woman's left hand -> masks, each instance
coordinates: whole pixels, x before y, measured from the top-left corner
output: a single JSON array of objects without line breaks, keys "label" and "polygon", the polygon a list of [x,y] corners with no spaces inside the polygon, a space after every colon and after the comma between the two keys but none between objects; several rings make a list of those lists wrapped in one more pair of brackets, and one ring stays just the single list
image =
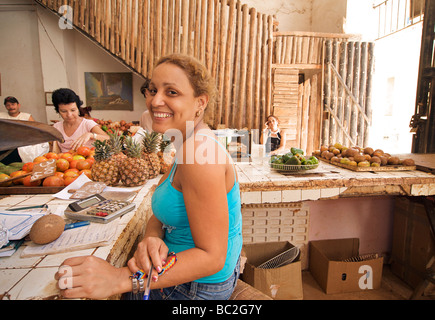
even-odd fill
[{"label": "woman's left hand", "polygon": [[152,262],[155,271],[153,273],[153,281],[157,281],[158,277],[157,273],[161,271],[166,259],[168,255],[168,248],[162,239],[158,237],[146,237],[139,243],[136,251],[133,257],[128,262],[128,266],[131,272],[136,272],[139,270],[144,270],[147,274],[149,270]]},{"label": "woman's left hand", "polygon": [[93,133],[92,132],[88,132],[86,133],[85,133],[76,140],[74,142],[72,145],[72,149],[75,150],[77,150],[77,148],[84,145],[93,137]]},{"label": "woman's left hand", "polygon": [[113,266],[103,259],[92,256],[82,256],[70,258],[65,260],[59,270],[55,275],[55,279],[58,280],[58,286],[61,290],[62,296],[66,298],[80,298],[103,299],[122,292],[122,281],[131,283],[128,277],[130,273],[127,268],[121,269]]}]

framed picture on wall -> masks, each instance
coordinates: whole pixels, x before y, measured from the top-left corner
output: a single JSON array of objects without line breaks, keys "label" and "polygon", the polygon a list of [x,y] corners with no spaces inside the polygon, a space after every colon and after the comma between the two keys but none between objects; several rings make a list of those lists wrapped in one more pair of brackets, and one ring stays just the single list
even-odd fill
[{"label": "framed picture on wall", "polygon": [[53,106],[52,97],[52,92],[45,92],[45,102],[47,106]]},{"label": "framed picture on wall", "polygon": [[132,76],[132,73],[111,73],[89,72],[85,72],[86,105],[91,106],[93,110],[133,110]]}]

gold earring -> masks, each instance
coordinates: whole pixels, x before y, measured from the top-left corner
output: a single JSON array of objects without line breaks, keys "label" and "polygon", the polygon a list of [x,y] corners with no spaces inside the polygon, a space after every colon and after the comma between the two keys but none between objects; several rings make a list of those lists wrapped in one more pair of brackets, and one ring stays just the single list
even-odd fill
[{"label": "gold earring", "polygon": [[200,110],[198,110],[195,115],[197,116],[195,117],[199,117],[200,116],[202,111]]}]

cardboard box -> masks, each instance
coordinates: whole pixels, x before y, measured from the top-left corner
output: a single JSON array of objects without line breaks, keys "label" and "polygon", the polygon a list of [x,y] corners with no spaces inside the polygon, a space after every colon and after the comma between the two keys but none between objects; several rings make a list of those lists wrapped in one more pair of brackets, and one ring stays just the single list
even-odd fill
[{"label": "cardboard box", "polygon": [[371,289],[376,289],[380,287],[382,278],[383,257],[356,262],[344,262],[343,260],[359,256],[359,239],[355,238],[349,239],[319,240],[310,242],[309,250],[310,258],[310,271],[312,275],[327,294],[361,291]]},{"label": "cardboard box", "polygon": [[301,263],[299,255],[292,263],[281,267],[269,269],[261,269],[256,267],[263,263],[294,246],[289,241],[283,241],[279,242],[270,242],[246,244],[243,247],[247,260],[243,271],[242,278],[245,282],[272,298],[278,300],[299,300],[303,299],[302,277],[301,270]]}]

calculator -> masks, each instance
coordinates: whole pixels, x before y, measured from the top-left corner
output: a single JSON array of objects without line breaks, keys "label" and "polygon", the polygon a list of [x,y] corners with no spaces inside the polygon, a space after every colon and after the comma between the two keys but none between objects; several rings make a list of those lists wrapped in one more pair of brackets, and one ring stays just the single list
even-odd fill
[{"label": "calculator", "polygon": [[120,217],[126,213],[133,210],[135,208],[135,204],[124,200],[115,200],[107,199],[97,193],[84,199],[79,200],[69,204],[65,212],[65,217],[75,220],[85,220],[100,223],[107,223],[118,217]]}]

